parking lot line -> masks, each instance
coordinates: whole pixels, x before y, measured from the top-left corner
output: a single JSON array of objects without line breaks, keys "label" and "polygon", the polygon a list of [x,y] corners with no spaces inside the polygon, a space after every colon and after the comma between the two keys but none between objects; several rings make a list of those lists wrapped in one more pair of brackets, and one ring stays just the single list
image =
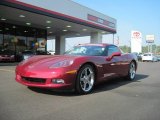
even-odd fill
[{"label": "parking lot line", "polygon": [[14,70],[4,69],[0,69],[0,71],[11,72],[16,72]]}]

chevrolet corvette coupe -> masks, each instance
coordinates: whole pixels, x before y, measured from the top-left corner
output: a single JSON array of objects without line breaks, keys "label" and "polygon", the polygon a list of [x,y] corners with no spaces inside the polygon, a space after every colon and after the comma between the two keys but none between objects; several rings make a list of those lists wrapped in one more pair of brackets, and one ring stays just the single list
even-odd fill
[{"label": "chevrolet corvette coupe", "polygon": [[38,56],[34,56],[27,59],[18,64],[16,68],[16,81],[26,86],[31,87],[46,88],[56,90],[72,90],[76,91],[80,94],[86,94],[91,92],[93,88],[96,84],[107,80],[113,77],[124,77],[129,80],[134,80],[135,78],[137,67],[137,58],[134,54],[130,54],[124,53],[116,46],[111,44],[82,44],[72,48],[72,49],[68,51],[63,55],[58,55],[50,56],[52,55]]}]

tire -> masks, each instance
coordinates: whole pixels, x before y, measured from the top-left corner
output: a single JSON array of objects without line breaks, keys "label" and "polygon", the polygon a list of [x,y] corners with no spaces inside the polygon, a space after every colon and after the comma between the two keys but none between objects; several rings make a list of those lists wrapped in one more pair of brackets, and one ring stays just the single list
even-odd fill
[{"label": "tire", "polygon": [[131,62],[129,66],[128,75],[127,74],[127,79],[132,81],[133,80],[135,79],[136,71],[136,66],[134,62]]},{"label": "tire", "polygon": [[79,71],[77,75],[76,87],[76,91],[80,94],[87,94],[91,92],[94,86],[95,82],[95,73],[94,69],[91,65],[87,64],[83,66],[82,66]]}]

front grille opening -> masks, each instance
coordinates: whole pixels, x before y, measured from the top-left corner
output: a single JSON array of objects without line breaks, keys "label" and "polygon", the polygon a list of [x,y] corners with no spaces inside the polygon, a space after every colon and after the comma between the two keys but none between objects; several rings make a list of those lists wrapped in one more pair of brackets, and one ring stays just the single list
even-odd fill
[{"label": "front grille opening", "polygon": [[46,81],[46,79],[40,78],[35,78],[27,77],[23,77],[21,78],[25,81],[37,83],[45,83]]}]

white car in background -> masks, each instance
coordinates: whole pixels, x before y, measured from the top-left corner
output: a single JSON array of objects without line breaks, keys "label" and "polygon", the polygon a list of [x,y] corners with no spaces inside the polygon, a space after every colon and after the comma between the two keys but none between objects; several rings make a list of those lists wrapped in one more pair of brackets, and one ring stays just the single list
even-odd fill
[{"label": "white car in background", "polygon": [[47,51],[52,55],[55,55],[55,51],[51,50]]},{"label": "white car in background", "polygon": [[143,62],[146,61],[157,62],[158,60],[156,56],[152,53],[146,53],[142,56],[142,60]]}]

